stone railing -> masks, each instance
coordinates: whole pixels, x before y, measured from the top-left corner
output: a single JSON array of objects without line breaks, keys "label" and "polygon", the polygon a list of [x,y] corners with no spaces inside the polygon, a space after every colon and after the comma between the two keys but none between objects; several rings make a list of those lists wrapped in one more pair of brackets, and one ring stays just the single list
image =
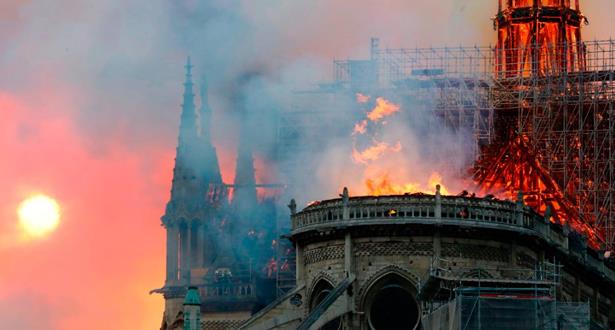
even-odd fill
[{"label": "stone railing", "polygon": [[432,195],[402,195],[398,196],[364,197],[345,198],[323,201],[307,207],[291,217],[293,232],[307,230],[320,226],[358,225],[376,222],[388,222],[392,221],[405,222],[459,222],[498,225],[517,228],[538,229],[537,227],[548,227],[543,218],[532,211],[529,207],[509,201],[478,198]]},{"label": "stone railing", "polygon": [[433,257],[430,269],[430,275],[437,278],[460,281],[483,281],[487,282],[491,281],[522,282],[537,284],[556,285],[560,284],[560,273],[563,266],[547,262],[538,262],[530,268],[526,267],[495,266],[493,265],[480,267],[465,265],[458,260],[449,260],[437,257]]},{"label": "stone railing", "polygon": [[215,284],[208,284],[199,288],[201,296],[203,301],[217,300],[239,300],[252,299],[256,298],[256,292],[253,283],[217,283]]}]

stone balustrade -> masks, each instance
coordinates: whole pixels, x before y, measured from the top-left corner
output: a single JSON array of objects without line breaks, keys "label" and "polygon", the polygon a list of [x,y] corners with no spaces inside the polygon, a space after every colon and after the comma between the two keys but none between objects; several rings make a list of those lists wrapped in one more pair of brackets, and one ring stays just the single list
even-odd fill
[{"label": "stone balustrade", "polygon": [[[392,221],[409,222],[471,222],[531,229],[537,226],[542,227],[546,226],[544,219],[526,206],[520,205],[510,201],[491,199],[448,196],[420,195],[402,195],[398,196],[360,197],[349,198],[346,205],[339,199],[323,201],[310,206],[292,216],[292,232],[308,230],[318,226],[355,225],[370,222],[388,222]],[[343,216],[347,211],[347,217]]]}]

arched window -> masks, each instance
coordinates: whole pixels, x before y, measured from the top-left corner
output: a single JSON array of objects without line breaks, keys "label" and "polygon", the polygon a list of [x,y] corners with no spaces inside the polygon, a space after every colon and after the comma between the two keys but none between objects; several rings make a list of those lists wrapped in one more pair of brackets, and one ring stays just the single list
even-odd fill
[{"label": "arched window", "polygon": [[394,273],[391,273],[384,276],[375,282],[368,291],[365,297],[365,311],[367,315],[367,321],[370,329],[379,330],[418,329],[420,325],[420,317],[421,315],[420,306],[416,298],[416,288],[406,279]]},{"label": "arched window", "polygon": [[[317,307],[327,296],[333,289],[333,285],[326,280],[322,279],[317,282],[312,291],[310,299],[310,311]],[[324,325],[324,326],[319,329],[323,330],[334,330],[341,329],[341,320],[339,317]]]}]

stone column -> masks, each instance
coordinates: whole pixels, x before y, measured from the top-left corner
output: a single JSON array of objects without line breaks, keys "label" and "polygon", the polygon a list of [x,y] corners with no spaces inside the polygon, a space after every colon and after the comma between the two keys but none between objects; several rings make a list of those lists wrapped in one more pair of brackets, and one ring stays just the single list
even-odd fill
[{"label": "stone column", "polygon": [[433,260],[438,259],[441,257],[441,234],[439,229],[436,229],[436,232],[434,233],[433,242]]},{"label": "stone column", "polygon": [[204,246],[204,266],[207,267],[211,266],[212,261],[213,263],[214,257],[214,253],[216,250],[215,242],[214,241],[209,239],[210,235],[208,231],[208,226],[204,226],[203,234]]},{"label": "stone column", "polygon": [[197,251],[197,266],[201,268],[205,268],[205,256],[206,250],[205,252],[206,246],[205,223],[201,222],[198,229],[197,234],[198,238]]},{"label": "stone column", "polygon": [[298,287],[299,283],[303,283],[304,274],[304,264],[303,249],[299,247],[299,243],[296,243],[296,258],[295,256],[296,262],[296,282]]},{"label": "stone column", "polygon": [[201,258],[201,252],[202,244],[200,235],[200,231],[201,227],[200,223],[194,223],[191,227],[191,266],[194,268],[199,268],[201,264],[200,262]]},{"label": "stone column", "polygon": [[345,242],[344,246],[345,250],[344,257],[344,269],[347,276],[349,276],[354,273],[353,266],[352,244],[352,240],[351,235],[349,232],[345,234]]},{"label": "stone column", "polygon": [[192,224],[188,224],[187,228],[186,229],[186,236],[187,240],[186,245],[187,249],[186,250],[186,262],[185,275],[186,281],[189,285],[190,283],[191,272],[192,264],[192,257],[191,259],[192,251]]},{"label": "stone column", "polygon": [[438,183],[436,186],[435,200],[436,202],[434,213],[434,216],[436,220],[441,220],[442,214],[441,209],[442,209],[441,205],[442,205],[441,191],[441,187]]},{"label": "stone column", "polygon": [[181,260],[180,265],[180,273],[182,282],[189,283],[191,265],[190,261],[191,257],[190,249],[191,245],[190,234],[191,234],[190,225],[181,228],[180,233],[180,256]]},{"label": "stone column", "polygon": [[[345,272],[347,277],[354,277],[354,262],[353,255],[352,238],[350,232],[345,233],[344,256],[344,266]],[[355,308],[354,304],[354,300],[352,297],[348,296],[348,292],[346,292],[347,298],[346,296],[347,302],[346,300],[348,310],[354,312],[348,314],[344,317],[346,324],[352,324],[352,315],[354,315]],[[351,285],[352,286],[356,285],[353,282]]]},{"label": "stone column", "polygon": [[168,225],[166,229],[167,233],[166,258],[166,285],[173,285],[177,283],[178,277],[178,230],[177,226],[173,225]]},{"label": "stone column", "polygon": [[342,216],[343,220],[349,220],[349,193],[347,187],[344,187],[343,189],[343,193],[341,194],[343,207]]}]

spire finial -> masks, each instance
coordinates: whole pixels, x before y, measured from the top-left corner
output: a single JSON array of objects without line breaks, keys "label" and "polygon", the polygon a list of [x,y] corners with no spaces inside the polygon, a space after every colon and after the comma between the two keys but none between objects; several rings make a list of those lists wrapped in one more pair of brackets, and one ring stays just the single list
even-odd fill
[{"label": "spire finial", "polygon": [[197,133],[197,120],[194,101],[193,87],[191,70],[193,66],[192,66],[190,57],[187,57],[187,61],[185,66],[186,72],[184,87],[182,110],[180,125],[180,144],[185,143],[190,143],[195,140]]},{"label": "spire finial", "polygon": [[185,66],[186,70],[186,74],[191,76],[191,70],[193,66],[192,67],[191,61],[191,57],[189,56],[187,56],[187,61]]}]

